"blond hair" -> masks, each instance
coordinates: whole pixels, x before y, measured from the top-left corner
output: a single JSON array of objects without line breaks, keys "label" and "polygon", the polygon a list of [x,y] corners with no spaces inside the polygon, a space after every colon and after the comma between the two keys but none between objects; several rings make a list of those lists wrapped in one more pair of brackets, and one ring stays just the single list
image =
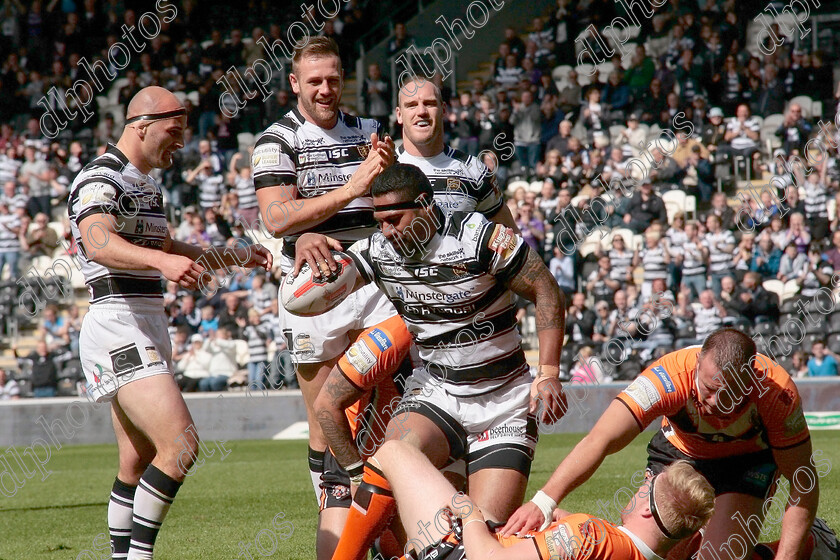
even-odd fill
[{"label": "blond hair", "polygon": [[293,73],[297,74],[299,62],[305,57],[315,57],[313,58],[334,56],[340,59],[340,53],[338,45],[332,38],[326,37],[311,37],[305,44],[295,47],[292,62],[292,69]]},{"label": "blond hair", "polygon": [[668,466],[657,479],[653,498],[656,503],[662,522],[672,535],[689,535],[694,533],[704,526],[713,514],[715,497],[714,490],[705,477],[696,471],[688,462],[678,461]]}]

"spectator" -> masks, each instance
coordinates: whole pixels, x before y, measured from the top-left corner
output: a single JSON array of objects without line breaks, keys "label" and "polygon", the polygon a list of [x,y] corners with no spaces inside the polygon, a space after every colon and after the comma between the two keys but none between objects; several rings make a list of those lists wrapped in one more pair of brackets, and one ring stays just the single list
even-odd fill
[{"label": "spectator", "polygon": [[709,289],[702,291],[699,297],[700,307],[695,310],[693,323],[695,335],[694,339],[680,339],[676,341],[676,346],[680,348],[703,343],[708,335],[723,326],[723,320],[728,313],[719,300],[716,299],[713,291]]},{"label": "spectator", "polygon": [[613,300],[615,292],[621,288],[621,283],[611,277],[612,272],[610,258],[608,255],[601,255],[598,259],[598,268],[591,273],[587,279],[586,289],[587,293],[593,296],[596,303],[603,302],[609,303]]},{"label": "spectator", "polygon": [[653,80],[656,68],[652,59],[646,55],[644,44],[638,44],[635,48],[625,79],[631,93],[634,98],[641,98],[644,94]]},{"label": "spectator", "polygon": [[573,113],[579,110],[582,102],[582,89],[578,81],[578,73],[573,69],[568,73],[566,86],[560,92],[558,98],[558,107],[565,114],[567,119],[570,119]]},{"label": "spectator", "polygon": [[36,149],[32,147],[28,147],[24,149],[25,161],[21,166],[19,172],[19,182],[27,184],[29,188],[30,197],[29,202],[29,211],[30,215],[34,215],[40,212],[50,215],[52,210],[49,180],[49,167],[46,161],[36,158]]},{"label": "spectator", "polygon": [[664,224],[668,222],[665,205],[660,196],[654,193],[651,178],[647,177],[642,180],[640,189],[635,192],[631,198],[625,215],[623,220],[626,225],[636,233],[642,233],[654,220]]},{"label": "spectator", "polygon": [[383,79],[380,67],[376,62],[368,66],[368,74],[362,87],[362,99],[364,115],[374,118],[381,124],[384,130],[389,130],[389,118],[391,111],[391,87],[389,81]]},{"label": "spectator", "polygon": [[[568,146],[569,140],[572,136],[572,131],[573,123],[568,120],[562,120],[558,126],[558,135],[554,136],[548,143],[546,147],[547,152],[556,151],[562,156],[568,152]],[[546,173],[547,176],[551,176],[551,173]]]},{"label": "spectator", "polygon": [[795,278],[800,287],[800,295],[806,298],[812,298],[818,294],[822,288],[831,287],[831,281],[834,270],[827,261],[822,260],[820,243],[814,242],[809,248],[807,254],[807,261],[803,270],[798,277]]},{"label": "spectator", "polygon": [[199,205],[204,210],[219,206],[224,192],[224,176],[213,172],[212,158],[203,158],[199,164],[186,175],[185,181],[189,184],[198,186],[199,194]]},{"label": "spectator", "polygon": [[766,64],[764,68],[763,85],[756,104],[757,114],[766,115],[781,113],[784,107],[784,102],[785,96],[784,89],[784,85],[778,78],[778,68],[773,64]]},{"label": "spectator", "polygon": [[7,373],[4,368],[0,368],[0,401],[15,400],[20,399],[20,388],[17,381],[8,378]]},{"label": "spectator", "polygon": [[629,107],[630,101],[630,89],[622,80],[621,75],[618,71],[614,71],[609,74],[608,81],[603,92],[603,102],[608,108],[609,114],[608,123],[622,120],[622,116]]},{"label": "spectator", "polygon": [[211,391],[210,371],[211,354],[204,349],[204,337],[200,334],[194,334],[189,338],[190,343],[188,349],[182,353],[180,359],[177,364],[178,371],[183,375],[179,381],[179,385],[184,392],[190,392],[198,389],[204,391]]},{"label": "spectator", "polygon": [[510,91],[514,89],[520,82],[524,74],[523,68],[518,63],[517,58],[514,54],[509,54],[504,57],[504,66],[498,67],[496,72],[495,81],[499,89]]},{"label": "spectator", "polygon": [[782,251],[774,244],[769,231],[765,231],[759,236],[757,244],[754,251],[750,266],[750,270],[756,272],[760,275],[762,280],[773,279],[777,277],[782,256]]},{"label": "spectator", "polygon": [[205,336],[210,336],[210,333],[219,329],[219,318],[216,314],[216,312],[212,305],[205,305],[201,310],[201,321],[198,329],[199,333]]},{"label": "spectator", "polygon": [[832,235],[832,247],[823,254],[823,258],[829,262],[834,270],[840,270],[840,230],[835,230]]},{"label": "spectator", "polygon": [[622,287],[628,283],[633,283],[633,262],[634,252],[626,250],[626,245],[624,237],[620,234],[615,234],[612,239],[612,247],[607,255],[611,264],[611,278],[619,283]]},{"label": "spectator", "polygon": [[539,142],[541,126],[541,114],[539,106],[533,101],[533,94],[529,91],[524,91],[521,97],[521,102],[514,101],[514,110],[510,120],[514,127],[514,143],[518,160],[529,174],[534,172],[539,158],[540,148]]},{"label": "spectator", "polygon": [[720,294],[721,288],[721,278],[731,276],[734,267],[733,258],[733,252],[735,248],[735,238],[731,231],[722,229],[720,218],[715,214],[710,214],[707,218],[706,224],[708,230],[704,237],[704,242],[709,252],[709,269],[711,284],[711,288],[716,294]]},{"label": "spectator", "polygon": [[806,142],[811,132],[812,128],[810,124],[803,118],[801,105],[797,103],[791,103],[785,114],[784,120],[774,134],[782,140],[782,149],[787,153],[791,153],[796,150],[803,154]]},{"label": "spectator", "polygon": [[685,230],[686,234],[686,240],[682,247],[682,257],[680,262],[681,278],[681,284],[689,289],[690,297],[698,297],[706,288],[707,266],[709,251],[699,233],[699,224],[695,221],[691,221],[686,224]]},{"label": "spectator", "polygon": [[4,200],[0,199],[0,278],[8,268],[8,279],[16,282],[18,274],[18,261],[21,250],[21,243],[20,239],[21,229],[21,220],[16,210],[11,210]]},{"label": "spectator", "polygon": [[218,328],[225,328],[229,330],[235,338],[241,338],[241,333],[239,329],[239,322],[247,319],[248,310],[242,305],[242,301],[235,293],[229,293],[222,296],[226,307],[218,314]]},{"label": "spectator", "polygon": [[248,343],[249,358],[248,363],[248,380],[249,388],[256,390],[263,390],[266,385],[266,373],[269,372],[268,349],[267,345],[272,333],[270,323],[262,323],[260,314],[254,309],[249,309],[247,315],[247,322],[242,319],[240,325],[243,329],[243,337]]},{"label": "spectator", "polygon": [[733,259],[734,271],[738,279],[742,278],[745,272],[749,270],[755,248],[755,234],[746,232],[742,234],[741,239],[733,254]]},{"label": "spectator", "polygon": [[557,282],[559,287],[565,294],[567,299],[570,299],[577,287],[573,256],[563,253],[559,247],[555,246],[553,250],[554,255],[549,264],[549,269]]},{"label": "spectator", "polygon": [[568,309],[566,315],[566,333],[569,337],[568,341],[572,355],[582,346],[593,345],[592,337],[594,333],[594,328],[596,317],[593,311],[588,308],[585,304],[586,294],[577,291],[572,297],[571,304]]},{"label": "spectator", "polygon": [[599,379],[598,371],[602,371],[601,368],[594,368],[590,365],[594,351],[591,346],[583,346],[578,353],[578,359],[573,366],[570,372],[570,383],[589,384],[597,384],[603,380],[603,378]]},{"label": "spectator", "polygon": [[18,359],[19,363],[24,362],[31,364],[31,380],[34,398],[46,398],[56,396],[57,392],[58,375],[59,369],[57,362],[60,357],[57,353],[49,351],[47,341],[42,338],[36,344],[36,349],[31,352],[26,358],[20,358],[17,352],[17,347],[16,343],[12,343],[13,356]]},{"label": "spectator", "polygon": [[[756,120],[751,117],[749,106],[743,103],[738,105],[736,113],[736,117],[730,120],[727,125],[727,131],[725,135],[724,140],[729,143],[729,152],[735,157],[741,156],[746,160],[748,165],[752,165],[752,163],[758,154],[759,146],[758,142],[759,136],[760,126]],[[753,169],[754,174],[757,175],[757,170]]]},{"label": "spectator", "polygon": [[392,39],[388,43],[387,49],[388,57],[392,57],[407,48],[413,43],[413,39],[407,32],[405,23],[401,22],[397,22],[394,26],[394,34]]},{"label": "spectator", "polygon": [[727,202],[727,198],[725,194],[721,192],[717,192],[712,196],[711,203],[711,207],[709,213],[718,217],[720,222],[721,228],[727,230],[734,230],[736,226],[735,221],[735,213],[732,208],[730,208]]},{"label": "spectator", "polygon": [[611,334],[613,330],[613,326],[610,320],[610,302],[606,301],[598,301],[595,305],[596,320],[593,333],[593,341],[605,345],[611,338]]},{"label": "spectator", "polygon": [[646,148],[647,132],[639,126],[640,115],[634,112],[630,114],[627,120],[626,126],[621,132],[617,142],[613,149],[621,148],[624,155],[631,157],[639,157]]},{"label": "spectator", "polygon": [[805,196],[804,201],[804,213],[812,239],[826,239],[830,231],[827,206],[828,194],[826,183],[826,176],[828,157],[823,157],[823,161],[819,168],[812,168],[806,180],[801,166],[795,166],[795,172],[797,179],[797,184],[804,185]]},{"label": "spectator", "polygon": [[666,280],[668,276],[668,267],[670,263],[670,252],[665,239],[661,236],[659,232],[649,229],[645,234],[645,245],[638,250],[634,256],[633,267],[643,266],[644,274],[641,293],[642,298],[648,298],[653,292],[652,287],[653,281],[658,279]]},{"label": "spectator", "polygon": [[673,348],[674,340],[674,325],[671,315],[672,306],[661,305],[655,296],[645,298],[644,303],[634,317],[637,327],[637,334],[631,345],[634,350],[640,350],[639,357],[645,364]]},{"label": "spectator", "polygon": [[545,236],[544,225],[544,221],[534,216],[533,211],[533,205],[526,203],[519,208],[519,213],[516,222],[524,241],[538,254],[542,254],[542,247]]},{"label": "spectator", "polygon": [[808,262],[808,257],[804,254],[798,252],[797,245],[791,241],[785,248],[784,253],[781,258],[777,278],[783,282],[790,280],[795,280],[800,278],[807,274]]},{"label": "spectator", "polygon": [[746,273],[731,305],[736,311],[753,325],[764,322],[776,322],[780,314],[778,300],[776,295],[764,289],[761,283],[761,276],[756,272],[751,271]]},{"label": "spectator", "polygon": [[199,384],[199,391],[222,391],[226,389],[228,379],[236,373],[238,366],[236,359],[236,343],[231,337],[230,329],[220,327],[217,331],[211,331],[210,337],[205,343],[204,347],[211,356],[209,367],[210,376],[202,380]]},{"label": "spectator", "polygon": [[840,360],[840,356],[829,350],[823,340],[816,340],[812,346],[812,352],[813,356],[809,359],[807,364],[808,374],[811,377],[829,377],[838,375],[838,360]]},{"label": "spectator", "polygon": [[45,257],[52,258],[60,243],[58,236],[54,229],[49,226],[49,219],[47,215],[43,213],[39,213],[35,217],[33,224],[28,233],[23,231],[21,233],[25,235],[25,248],[30,257]]},{"label": "spectator", "polygon": [[584,126],[588,132],[589,140],[594,144],[596,139],[605,137],[608,124],[608,106],[601,102],[601,91],[593,87],[586,94],[584,103],[581,106],[581,116]]},{"label": "spectator", "polygon": [[808,367],[808,362],[806,353],[801,350],[796,350],[793,354],[791,360],[792,365],[791,376],[797,378],[802,378],[808,376],[809,372]]},{"label": "spectator", "polygon": [[794,212],[790,217],[789,226],[785,233],[784,241],[782,246],[786,246],[792,243],[796,246],[798,252],[804,254],[811,242],[812,238],[811,234],[807,230],[805,224],[805,219],[803,213]]},{"label": "spectator", "polygon": [[[656,146],[650,150],[650,155],[654,162],[647,176],[658,186],[658,191],[664,191],[676,189],[686,172],[677,163],[672,157],[666,154]],[[667,213],[666,220],[662,223],[667,223]]]}]

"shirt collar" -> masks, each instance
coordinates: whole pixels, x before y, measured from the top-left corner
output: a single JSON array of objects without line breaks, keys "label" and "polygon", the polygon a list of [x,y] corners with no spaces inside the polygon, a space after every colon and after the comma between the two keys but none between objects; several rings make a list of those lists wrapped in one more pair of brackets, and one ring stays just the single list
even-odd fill
[{"label": "shirt collar", "polygon": [[664,560],[660,556],[655,553],[641,538],[637,536],[624,526],[619,526],[618,529],[626,534],[647,560]]}]

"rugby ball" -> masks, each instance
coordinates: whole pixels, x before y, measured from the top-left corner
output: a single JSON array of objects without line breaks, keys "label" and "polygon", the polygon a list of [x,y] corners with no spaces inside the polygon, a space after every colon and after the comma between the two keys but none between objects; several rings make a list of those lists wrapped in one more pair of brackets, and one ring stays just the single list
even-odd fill
[{"label": "rugby ball", "polygon": [[357,275],[357,269],[351,258],[343,252],[331,251],[332,255],[336,262],[338,268],[328,276],[314,276],[308,263],[304,263],[298,275],[287,274],[281,286],[280,292],[281,304],[290,313],[301,316],[316,316],[335,307],[350,294],[355,283]]}]

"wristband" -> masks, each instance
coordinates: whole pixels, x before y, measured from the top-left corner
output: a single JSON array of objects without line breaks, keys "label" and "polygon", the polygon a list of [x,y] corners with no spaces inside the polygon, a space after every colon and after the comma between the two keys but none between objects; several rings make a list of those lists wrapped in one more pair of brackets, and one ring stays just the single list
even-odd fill
[{"label": "wristband", "polygon": [[557,502],[540,489],[531,500],[540,510],[544,516],[544,521],[539,530],[541,531],[546,529],[551,522],[553,512],[557,505]]},{"label": "wristband", "polygon": [[538,366],[538,373],[537,377],[550,377],[555,378],[559,377],[560,370],[559,366],[547,365],[542,365],[542,364]]}]

